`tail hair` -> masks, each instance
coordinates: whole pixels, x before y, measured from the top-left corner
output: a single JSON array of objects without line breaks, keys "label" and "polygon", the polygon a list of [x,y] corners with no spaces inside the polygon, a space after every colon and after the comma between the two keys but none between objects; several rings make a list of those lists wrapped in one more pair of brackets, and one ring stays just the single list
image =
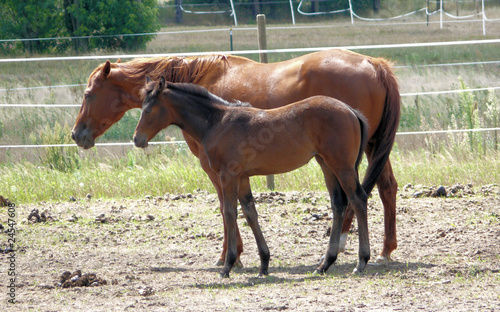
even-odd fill
[{"label": "tail hair", "polygon": [[377,129],[367,145],[367,151],[371,158],[363,181],[362,186],[366,193],[370,193],[378,180],[388,159],[393,146],[397,130],[399,125],[400,113],[400,95],[397,81],[395,76],[391,69],[392,64],[386,60],[381,58],[372,59],[373,64],[376,69],[378,78],[380,82],[386,89],[386,97],[382,117]]}]

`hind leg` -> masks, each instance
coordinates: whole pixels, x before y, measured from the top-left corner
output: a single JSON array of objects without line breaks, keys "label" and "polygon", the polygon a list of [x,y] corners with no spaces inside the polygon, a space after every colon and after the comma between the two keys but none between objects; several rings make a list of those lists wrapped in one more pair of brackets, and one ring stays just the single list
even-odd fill
[{"label": "hind leg", "polygon": [[391,260],[391,254],[397,247],[396,224],[396,200],[398,185],[395,179],[390,161],[388,160],[377,183],[377,186],[379,191],[379,195],[382,201],[384,209],[384,221],[385,227],[383,247],[382,251],[377,258],[376,262],[386,262]]},{"label": "hind leg", "polygon": [[328,269],[336,260],[338,255],[341,230],[345,212],[347,205],[347,199],[336,177],[330,169],[326,165],[323,159],[318,156],[316,159],[320,165],[324,174],[326,184],[331,200],[331,205],[333,213],[333,219],[327,251],[322,262],[315,272],[318,274],[324,274]]},{"label": "hind leg", "polygon": [[337,174],[338,179],[343,191],[344,191],[350,205],[356,215],[358,225],[359,245],[359,249],[358,253],[359,259],[358,264],[352,273],[359,273],[363,271],[370,258],[370,251],[367,218],[367,195],[360,184],[354,169],[350,170],[345,170]]},{"label": "hind leg", "polygon": [[[336,260],[339,245],[341,228],[347,203],[350,204],[357,218],[358,223],[359,245],[359,261],[353,273],[359,273],[363,271],[370,258],[370,252],[367,219],[367,195],[360,184],[356,170],[346,165],[339,166],[340,161],[328,161],[328,158],[322,166],[323,171],[325,175],[325,180],[331,196],[334,216],[328,252],[323,263],[318,269],[319,274],[323,272]],[[336,171],[329,169],[335,167]]]},{"label": "hind leg", "polygon": [[[396,224],[396,198],[398,185],[393,172],[390,160],[388,159],[377,182],[377,186],[379,191],[379,196],[382,202],[384,210],[384,228],[385,226],[384,235],[383,248],[376,261],[379,262],[386,262],[391,260],[391,254],[397,247]],[[369,144],[365,151],[369,162],[371,162],[372,156],[371,158],[372,150]]]},{"label": "hind leg", "polygon": [[[352,222],[354,217],[354,212],[350,206],[347,206],[347,208],[343,218],[343,220],[340,237],[339,240],[339,252],[344,252],[347,240],[348,233],[351,227]],[[317,156],[316,159],[322,168],[326,180],[326,174],[330,175],[331,174],[332,174],[330,169],[324,163],[323,159],[319,156]],[[331,192],[329,195],[330,195],[331,201],[333,198]],[[327,169],[327,173],[325,173],[324,169]],[[333,201],[331,204],[333,210]],[[327,187],[328,185],[329,181],[328,183],[327,181]],[[325,168],[322,167],[325,166]],[[322,259],[324,258],[323,256]]]},{"label": "hind leg", "polygon": [[[342,229],[340,237],[340,241],[339,252],[344,252],[345,250],[348,234],[349,231],[351,227],[353,219],[355,215],[354,211],[351,206],[352,205],[348,204],[346,212],[344,218],[342,226]],[[358,174],[358,181],[359,179],[359,172]]]},{"label": "hind leg", "polygon": [[266,242],[258,222],[258,214],[255,208],[254,200],[252,194],[250,186],[249,177],[240,179],[239,189],[239,193],[238,197],[240,201],[242,207],[242,211],[249,225],[252,230],[256,240],[261,261],[261,265],[259,273],[259,276],[268,275],[268,270],[270,255],[269,249]]},{"label": "hind leg", "polygon": [[364,269],[366,265],[370,258],[370,253],[369,238],[367,220],[367,196],[365,192],[358,181],[356,181],[356,188],[354,192],[347,195],[354,211],[356,215],[358,223],[359,245],[359,249],[358,253],[359,257],[359,261],[357,266],[352,273],[361,273]]}]

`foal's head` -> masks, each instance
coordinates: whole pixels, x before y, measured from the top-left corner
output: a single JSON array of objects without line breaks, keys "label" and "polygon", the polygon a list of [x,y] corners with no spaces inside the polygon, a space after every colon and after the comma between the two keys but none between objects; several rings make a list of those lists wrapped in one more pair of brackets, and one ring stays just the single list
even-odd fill
[{"label": "foal's head", "polygon": [[163,93],[166,87],[166,83],[165,79],[162,75],[158,82],[153,82],[148,76],[146,85],[142,92],[144,99],[142,107],[142,113],[134,134],[134,142],[137,147],[147,147],[149,141],[159,132],[170,124],[170,116],[168,116],[166,108],[162,104],[162,97],[166,96]]}]

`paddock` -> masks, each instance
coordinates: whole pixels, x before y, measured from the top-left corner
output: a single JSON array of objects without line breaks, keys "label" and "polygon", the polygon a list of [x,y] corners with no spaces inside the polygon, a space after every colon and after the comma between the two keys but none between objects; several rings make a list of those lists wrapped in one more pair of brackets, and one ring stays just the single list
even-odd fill
[{"label": "paddock", "polygon": [[[45,203],[34,205],[20,205],[15,208],[19,218],[18,233],[16,306],[20,311],[33,309],[65,311],[77,309],[100,311],[116,310],[161,311],[172,309],[179,311],[275,311],[298,310],[316,311],[421,310],[474,310],[493,311],[499,308],[500,236],[500,185],[483,186],[457,185],[445,187],[449,197],[431,197],[435,187],[402,185],[398,199],[398,236],[400,243],[393,255],[393,262],[381,265],[368,265],[363,274],[355,277],[351,273],[357,262],[357,229],[352,227],[347,246],[347,253],[342,255],[323,277],[312,275],[326,246],[328,228],[331,223],[327,194],[320,192],[255,193],[259,215],[272,254],[268,277],[258,279],[259,259],[253,236],[242,215],[238,220],[246,248],[243,259],[244,268],[234,268],[230,279],[219,279],[219,267],[214,266],[213,260],[220,252],[223,229],[216,196],[202,190],[188,194],[166,194],[137,200],[125,199],[110,200],[78,198],[76,202]],[[62,271],[93,273],[107,281],[107,285],[64,288],[58,285]],[[369,224],[372,246],[380,249],[383,227],[382,206],[375,193],[369,200]],[[35,208],[51,217],[44,222],[26,221],[27,216]],[[0,254],[1,263],[7,263],[9,254]],[[3,278],[0,286],[8,286]]]}]

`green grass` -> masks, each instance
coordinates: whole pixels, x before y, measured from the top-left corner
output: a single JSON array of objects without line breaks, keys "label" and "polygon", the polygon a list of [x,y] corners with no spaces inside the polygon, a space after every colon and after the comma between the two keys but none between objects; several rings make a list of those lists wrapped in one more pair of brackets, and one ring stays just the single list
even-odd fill
[{"label": "green grass", "polygon": [[[166,193],[190,193],[198,189],[214,192],[214,188],[195,157],[184,149],[173,152],[165,150],[171,147],[154,147],[147,155],[141,150],[131,148],[127,157],[135,160],[132,162],[116,158],[81,160],[81,167],[70,172],[64,172],[44,165],[27,162],[0,164],[0,188],[2,195],[17,203],[23,203],[44,201],[68,201],[71,195],[81,200],[89,193],[95,198],[105,198],[122,197],[141,198],[147,195],[162,196]],[[458,155],[436,153],[432,154],[425,150],[402,152],[396,148],[391,155],[391,159],[396,178],[401,187],[407,184],[440,185],[452,185],[458,183],[471,183],[475,186],[497,183],[500,179],[500,154],[492,151],[485,155],[474,153],[465,153]],[[317,191],[326,191],[321,170],[315,161],[311,161],[307,166],[286,174],[276,176],[276,189],[280,191],[308,190]],[[265,177],[252,177],[251,182],[253,190],[257,192],[267,192]],[[361,172],[362,176],[367,165],[364,161]]]}]

